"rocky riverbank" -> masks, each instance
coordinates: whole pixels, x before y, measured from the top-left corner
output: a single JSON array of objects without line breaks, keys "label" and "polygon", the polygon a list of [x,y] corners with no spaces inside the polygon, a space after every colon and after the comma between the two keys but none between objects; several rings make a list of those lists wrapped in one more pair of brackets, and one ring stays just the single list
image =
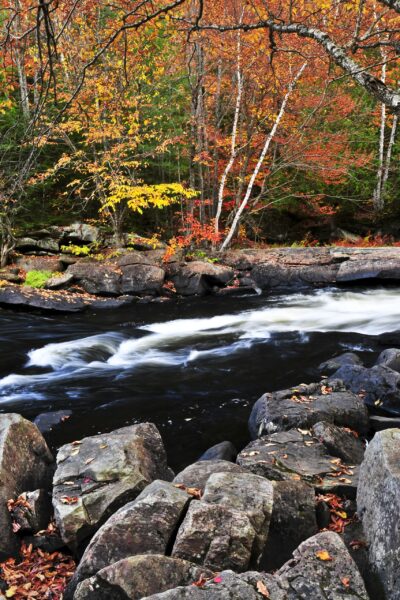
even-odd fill
[{"label": "rocky riverbank", "polygon": [[[140,299],[147,301],[162,301],[177,296],[192,296],[209,294],[226,295],[276,290],[289,291],[355,283],[395,282],[400,281],[400,247],[366,249],[354,248],[297,248],[233,250],[215,257],[189,260],[182,255],[176,255],[165,259],[165,249],[125,249],[98,260],[57,253],[53,254],[41,250],[39,255],[21,255],[16,257],[14,263],[0,272],[0,305],[68,312],[80,312],[87,309],[114,308]],[[49,273],[44,289],[36,289],[23,285],[27,272],[35,270]]]},{"label": "rocky riverbank", "polygon": [[[250,443],[238,452],[229,441],[217,444],[177,475],[170,470],[160,433],[152,423],[142,423],[72,442],[60,448],[54,461],[37,426],[15,414],[0,415],[0,556],[3,560],[18,554],[21,541],[43,551],[61,551],[74,557],[78,565],[64,593],[63,600],[134,600],[144,598],[178,600],[186,598],[203,600],[324,600],[329,599],[400,600],[400,536],[398,526],[400,487],[400,433],[389,417],[375,416],[376,410],[384,414],[400,404],[400,349],[384,350],[374,367],[366,369],[356,355],[347,353],[320,365],[322,381],[264,395],[254,404],[249,419]],[[0,588],[6,597],[25,598],[17,584],[10,590],[5,571],[0,571]],[[54,514],[55,526],[44,528]]]}]

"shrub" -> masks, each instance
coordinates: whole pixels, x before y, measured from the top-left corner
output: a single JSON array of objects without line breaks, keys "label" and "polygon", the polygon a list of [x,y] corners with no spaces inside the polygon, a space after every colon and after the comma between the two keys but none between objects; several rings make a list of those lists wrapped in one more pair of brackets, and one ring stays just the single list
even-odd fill
[{"label": "shrub", "polygon": [[25,286],[29,286],[35,288],[42,288],[46,285],[47,280],[53,276],[53,273],[49,271],[44,271],[32,270],[27,273],[24,284]]}]

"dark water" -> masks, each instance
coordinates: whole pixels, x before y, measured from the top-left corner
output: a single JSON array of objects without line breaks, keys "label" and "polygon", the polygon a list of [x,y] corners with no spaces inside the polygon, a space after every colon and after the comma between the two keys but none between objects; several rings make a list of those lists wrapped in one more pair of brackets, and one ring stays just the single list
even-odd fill
[{"label": "dark water", "polygon": [[262,393],[314,380],[318,377],[316,366],[325,359],[347,350],[356,350],[369,366],[384,347],[400,345],[400,289],[393,288],[386,290],[331,290],[303,295],[197,299],[159,304],[138,304],[115,311],[72,315],[48,315],[0,310],[0,411],[17,412],[31,419],[44,412],[65,409],[73,411],[70,419],[54,427],[46,437],[52,448],[81,437],[143,421],[153,421],[159,428],[167,448],[171,466],[177,469],[193,461],[209,446],[228,438],[241,447],[248,441],[247,420],[252,404]]}]

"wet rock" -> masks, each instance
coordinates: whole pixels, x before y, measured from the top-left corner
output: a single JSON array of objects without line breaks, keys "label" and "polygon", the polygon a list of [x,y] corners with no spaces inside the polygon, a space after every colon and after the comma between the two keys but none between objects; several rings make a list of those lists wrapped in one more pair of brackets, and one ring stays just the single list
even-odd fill
[{"label": "wet rock", "polygon": [[353,392],[346,390],[340,382],[329,384],[323,383],[303,384],[290,389],[265,394],[254,404],[249,421],[249,430],[253,439],[265,433],[288,430],[294,427],[308,428],[320,421],[325,421],[340,426],[349,427],[363,434],[367,432],[369,427],[368,412],[361,398]]},{"label": "wet rock", "polygon": [[322,532],[303,542],[293,554],[293,558],[286,563],[275,575],[279,581],[282,588],[286,591],[288,600],[302,599],[313,600],[335,600],[342,597],[348,600],[368,600],[368,595],[364,583],[355,563],[351,557],[339,535],[333,532]]},{"label": "wet rock", "polygon": [[203,295],[211,291],[214,286],[223,287],[233,280],[234,274],[233,269],[227,266],[219,265],[213,263],[198,261],[194,261],[183,265],[171,275],[171,279],[176,289],[177,293],[185,296],[190,295]]},{"label": "wet rock", "polygon": [[249,566],[252,556],[252,551],[256,536],[256,533],[248,517],[242,511],[222,505],[211,504],[204,502],[194,501],[190,505],[185,518],[179,529],[172,551],[172,556],[197,563],[205,566],[213,570],[232,569],[236,571],[244,571]]},{"label": "wet rock", "polygon": [[100,570],[96,575],[80,583],[74,596],[74,600],[138,600],[146,596],[173,588],[180,585],[189,585],[202,577],[212,577],[212,572],[204,568],[184,560],[158,555],[140,555],[126,558]]},{"label": "wet rock", "polygon": [[57,468],[54,478],[53,502],[56,521],[63,539],[72,550],[76,551],[84,540],[90,537],[109,516],[124,504],[136,498],[141,491],[153,480],[159,478],[170,480],[173,475],[167,465],[165,450],[158,429],[152,423],[145,423],[116,430],[110,433],[85,438],[78,444],[67,444],[60,449],[57,456]]},{"label": "wet rock", "polygon": [[323,445],[306,430],[291,430],[286,432],[280,432],[263,437],[251,443],[238,455],[237,463],[244,469],[271,480],[282,481],[296,481],[301,480],[311,485],[321,492],[333,492],[351,497],[355,496],[358,480],[358,467],[351,465],[351,467],[341,464],[340,459],[330,456]]},{"label": "wet rock", "polygon": [[203,490],[211,474],[227,472],[232,473],[239,473],[243,472],[239,465],[223,460],[205,460],[194,463],[186,468],[175,476],[174,483],[184,484],[187,487],[193,487]]},{"label": "wet rock", "polygon": [[349,464],[361,464],[364,454],[364,446],[357,433],[344,428],[337,427],[331,423],[319,422],[312,427],[312,431],[314,435],[325,447],[328,452],[331,456],[338,457]]},{"label": "wet rock", "polygon": [[387,252],[379,252],[374,253],[361,253],[355,254],[347,261],[340,264],[336,279],[337,282],[345,282],[369,279],[400,279],[400,257],[395,253]]},{"label": "wet rock", "polygon": [[376,361],[375,365],[380,365],[385,366],[395,371],[400,373],[400,349],[394,348],[389,348],[380,353]]},{"label": "wet rock", "polygon": [[331,380],[340,380],[353,392],[357,394],[361,393],[366,404],[388,412],[398,412],[400,407],[400,374],[384,365],[376,365],[369,369],[361,366],[353,365],[347,365],[342,367],[334,373]]},{"label": "wet rock", "polygon": [[372,568],[379,577],[385,589],[387,597],[391,600],[400,600],[400,530],[398,517],[400,510],[400,429],[389,429],[384,431],[376,433],[366,450],[364,460],[361,466],[359,488],[357,496],[358,513],[362,521],[365,534],[369,544],[369,557]]},{"label": "wet rock", "polygon": [[45,288],[50,290],[55,289],[59,289],[67,287],[74,281],[74,275],[70,273],[66,273],[60,276],[52,277],[46,281]]},{"label": "wet rock", "polygon": [[18,528],[18,533],[36,533],[47,528],[52,516],[52,510],[51,499],[48,491],[41,489],[30,492],[25,492],[19,495],[12,507],[10,513],[11,518],[13,522]]},{"label": "wet rock", "polygon": [[247,473],[217,473],[210,476],[205,487],[202,501],[232,508],[245,514],[253,527],[256,534],[250,563],[253,567],[258,567],[268,535],[273,505],[274,488],[271,482],[261,477]]},{"label": "wet rock", "polygon": [[10,284],[0,288],[0,305],[11,306],[15,306],[51,311],[71,313],[85,311],[90,305],[90,301],[77,294],[67,294],[60,292],[54,291],[50,294],[45,291],[28,287],[24,287],[17,285]]},{"label": "wet rock", "polygon": [[58,425],[68,418],[72,415],[72,411],[67,409],[67,410],[52,411],[40,414],[36,416],[33,422],[38,428],[41,433],[50,432],[54,426]]},{"label": "wet rock", "polygon": [[213,460],[223,460],[233,462],[235,461],[238,453],[234,445],[229,441],[224,441],[211,447],[202,454],[198,461]]},{"label": "wet rock", "polygon": [[92,576],[102,569],[130,556],[142,554],[165,554],[173,538],[187,506],[191,498],[187,493],[166,482],[157,480],[145,488],[136,500],[127,504],[109,518],[94,536],[86,549],[65,595],[65,600],[73,597],[74,590],[79,582]]},{"label": "wet rock", "polygon": [[19,415],[10,413],[0,415],[0,528],[1,532],[0,541],[0,558],[5,559],[17,553],[18,549],[17,540],[12,530],[11,519],[6,504],[9,499],[14,499],[25,490],[35,490],[39,488],[48,489],[50,485],[53,471],[53,459],[44,439],[36,426]]},{"label": "wet rock", "polygon": [[276,481],[272,483],[274,488],[273,501],[273,508],[267,541],[263,551],[263,555],[260,565],[260,570],[272,571],[282,566],[290,557],[299,544],[308,538],[316,534],[318,530],[316,519],[315,494],[313,487],[301,481]]},{"label": "wet rock", "polygon": [[350,352],[347,352],[332,358],[324,362],[319,365],[318,370],[323,374],[331,375],[341,367],[345,365],[362,365],[363,364],[360,358],[354,353]]},{"label": "wet rock", "polygon": [[110,265],[93,261],[80,261],[68,267],[66,273],[73,276],[78,283],[90,294],[111,295],[119,295],[121,292],[121,271],[113,265]]},{"label": "wet rock", "polygon": [[120,267],[122,271],[121,286],[122,293],[134,294],[153,293],[160,293],[165,277],[165,271],[158,266],[145,264],[135,264]]}]

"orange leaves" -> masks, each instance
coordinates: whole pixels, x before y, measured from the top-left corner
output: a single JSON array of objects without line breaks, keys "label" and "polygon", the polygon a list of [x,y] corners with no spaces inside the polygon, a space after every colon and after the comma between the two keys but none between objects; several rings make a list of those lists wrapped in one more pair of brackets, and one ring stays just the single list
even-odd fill
[{"label": "orange leaves", "polygon": [[[353,518],[349,518],[347,513],[343,507],[343,499],[338,496],[334,494],[329,493],[324,495],[317,495],[316,500],[317,504],[321,502],[325,502],[329,508],[331,521],[327,529],[334,532],[338,533],[342,533],[347,525],[353,521]],[[349,480],[350,484],[352,482]]]},{"label": "orange leaves", "polygon": [[319,550],[315,553],[317,558],[322,561],[331,561],[332,559],[332,558],[327,550],[321,549],[323,550]]}]

